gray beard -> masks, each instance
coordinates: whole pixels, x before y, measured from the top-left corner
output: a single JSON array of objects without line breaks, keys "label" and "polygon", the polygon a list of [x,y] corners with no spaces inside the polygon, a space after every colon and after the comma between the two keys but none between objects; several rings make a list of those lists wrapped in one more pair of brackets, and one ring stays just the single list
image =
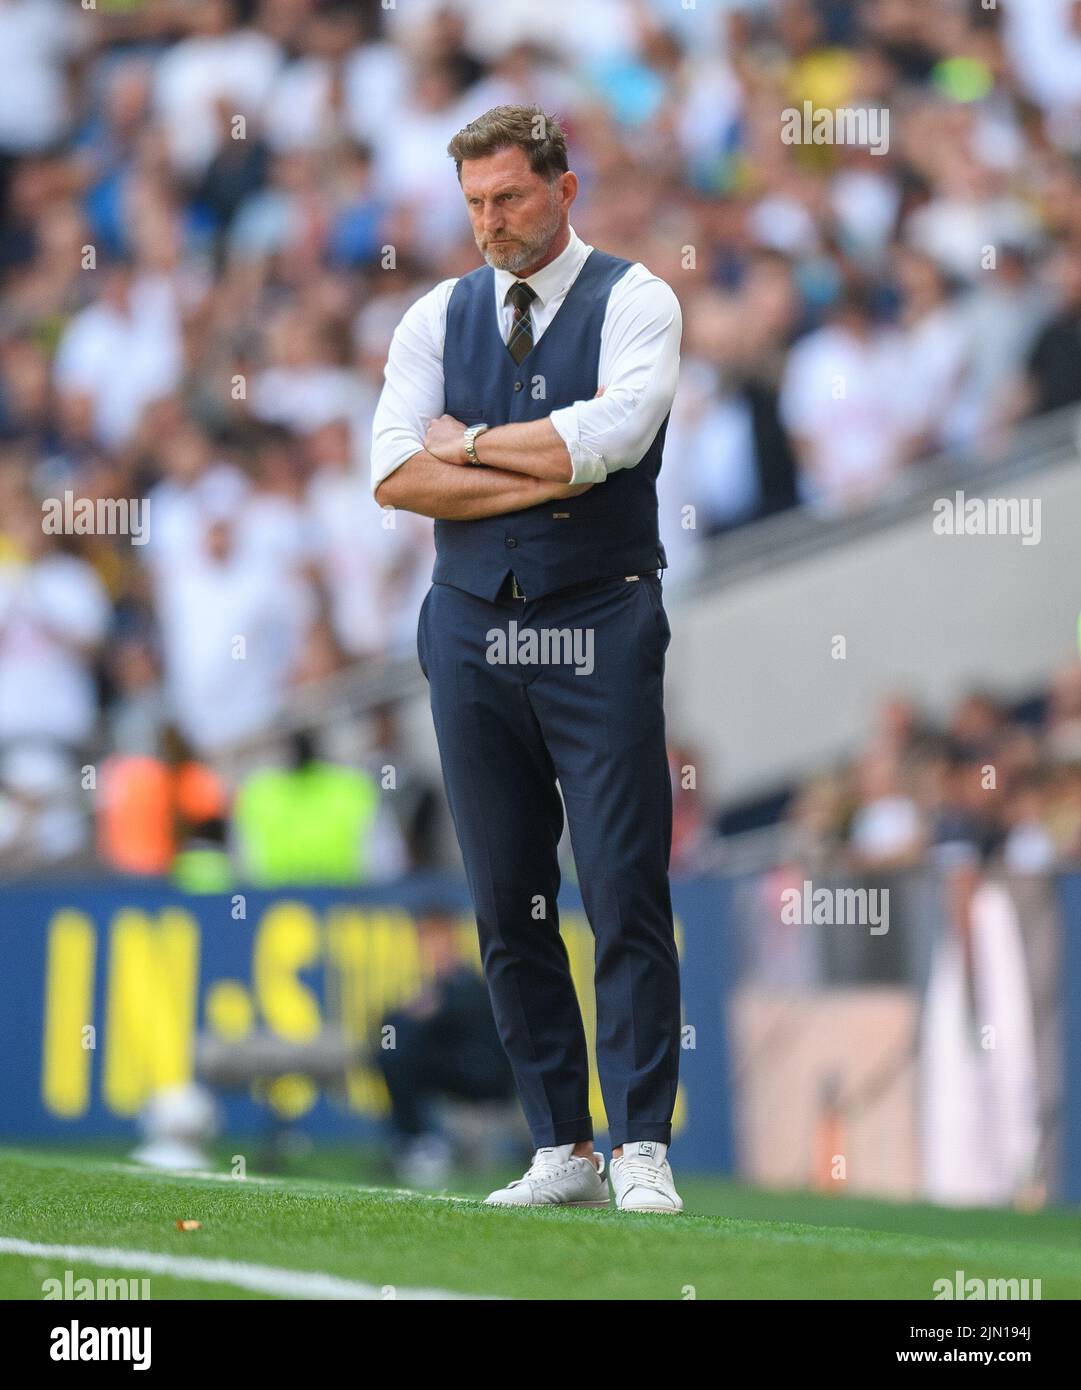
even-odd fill
[{"label": "gray beard", "polygon": [[523,243],[516,249],[495,253],[488,251],[482,251],[482,255],[489,266],[516,274],[533,264],[544,252],[551,243],[559,229],[560,219],[558,211],[554,211],[550,225],[546,226],[541,234],[527,243]]},{"label": "gray beard", "polygon": [[514,251],[498,253],[487,251],[482,253],[486,262],[489,266],[516,274],[527,267],[538,257],[539,248],[531,243],[523,246]]}]

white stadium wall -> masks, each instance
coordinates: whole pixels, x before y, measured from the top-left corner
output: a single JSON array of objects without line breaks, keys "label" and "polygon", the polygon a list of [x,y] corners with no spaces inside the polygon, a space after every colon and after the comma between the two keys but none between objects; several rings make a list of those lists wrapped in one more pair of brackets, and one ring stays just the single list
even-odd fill
[{"label": "white stadium wall", "polygon": [[[701,760],[699,784],[710,797],[726,801],[772,788],[857,746],[870,729],[880,698],[898,689],[911,694],[933,715],[942,715],[970,684],[989,686],[1007,697],[1020,697],[1041,688],[1054,668],[1077,653],[1078,614],[1081,609],[1081,463],[1076,458],[988,490],[987,496],[1041,501],[1039,543],[1023,544],[1019,535],[943,535],[933,532],[932,496],[891,526],[855,535],[842,533],[835,544],[789,563],[786,559],[698,591],[670,608],[673,636],[668,659],[668,704],[671,729]],[[982,495],[972,479],[963,487],[967,498]],[[836,637],[844,638],[843,660],[834,655]],[[952,485],[935,495],[953,499]]]}]

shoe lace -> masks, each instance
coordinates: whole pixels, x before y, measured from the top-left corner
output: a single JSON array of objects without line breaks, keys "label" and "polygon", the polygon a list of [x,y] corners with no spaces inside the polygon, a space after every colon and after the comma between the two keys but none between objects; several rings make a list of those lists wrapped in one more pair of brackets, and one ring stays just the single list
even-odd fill
[{"label": "shoe lace", "polygon": [[572,1160],[557,1161],[548,1155],[535,1154],[532,1163],[522,1178],[512,1182],[509,1186],[516,1186],[531,1181],[549,1181],[571,1170]]},{"label": "shoe lace", "polygon": [[643,1186],[662,1191],[666,1185],[666,1176],[663,1165],[659,1167],[632,1156],[622,1159],[622,1172],[628,1186]]}]

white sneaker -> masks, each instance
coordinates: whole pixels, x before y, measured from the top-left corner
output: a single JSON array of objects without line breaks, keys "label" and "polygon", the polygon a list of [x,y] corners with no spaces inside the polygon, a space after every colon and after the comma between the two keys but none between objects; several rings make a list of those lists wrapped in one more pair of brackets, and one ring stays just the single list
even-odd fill
[{"label": "white sneaker", "polygon": [[597,1166],[586,1156],[573,1156],[573,1143],[559,1146],[539,1148],[535,1153],[530,1167],[523,1177],[492,1193],[486,1199],[486,1203],[496,1205],[563,1205],[594,1208],[610,1206],[603,1155],[596,1154]]},{"label": "white sneaker", "polygon": [[625,1145],[621,1157],[613,1159],[610,1172],[618,1210],[645,1212],[681,1212],[684,1204],[675,1189],[672,1170],[666,1158],[668,1146],[658,1141],[642,1141]]}]

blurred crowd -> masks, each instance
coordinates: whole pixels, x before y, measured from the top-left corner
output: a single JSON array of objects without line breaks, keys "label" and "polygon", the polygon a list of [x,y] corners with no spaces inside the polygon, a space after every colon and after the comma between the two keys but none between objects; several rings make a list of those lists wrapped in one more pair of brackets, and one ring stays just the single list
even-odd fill
[{"label": "blurred crowd", "polygon": [[[0,856],[62,858],[86,842],[85,808],[70,796],[79,769],[113,755],[177,769],[257,742],[305,687],[409,653],[432,562],[431,523],[376,508],[367,483],[370,426],[390,336],[405,307],[434,283],[478,264],[446,142],[466,122],[498,102],[535,102],[564,120],[582,191],[572,222],[587,242],[647,264],[681,296],[685,326],[683,363],[660,482],[662,529],[674,583],[695,571],[706,539],[795,505],[836,516],[873,505],[920,462],[945,449],[979,453],[1020,420],[1081,401],[1081,0],[529,0],[331,0],[0,0]],[[898,753],[861,764],[858,781],[895,810],[857,817],[852,846],[863,854],[908,820],[927,837],[926,798],[952,785],[952,763],[925,756],[910,811],[896,811]],[[888,143],[791,144],[782,139],[782,112],[812,108],[889,113]],[[147,499],[145,536],[43,529],[42,499]],[[1017,807],[1050,804],[1069,790],[1019,763]],[[375,721],[348,758],[358,776],[378,776],[387,730]],[[417,826],[408,822],[385,865],[416,863]],[[197,797],[211,825],[225,802]]]},{"label": "blurred crowd", "polygon": [[854,761],[810,779],[791,798],[783,822],[783,857],[807,871],[887,871],[929,862],[943,868],[997,869],[1010,874],[1033,875],[1081,858],[1081,663],[1071,662],[1059,668],[1046,695],[1013,708],[990,691],[970,690],[942,724],[927,718],[912,699],[899,695],[882,704],[873,737]]}]

